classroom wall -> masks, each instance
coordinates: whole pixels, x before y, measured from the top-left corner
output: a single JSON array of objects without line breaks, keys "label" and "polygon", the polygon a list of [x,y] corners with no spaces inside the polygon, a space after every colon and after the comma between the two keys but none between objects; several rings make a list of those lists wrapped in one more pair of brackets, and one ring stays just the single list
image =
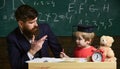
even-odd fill
[{"label": "classroom wall", "polygon": [[[8,59],[7,49],[6,38],[4,37],[5,38],[0,38],[0,69],[10,69],[10,67]],[[60,37],[59,35],[58,40],[62,46],[64,48],[66,53],[70,56],[72,56],[72,52],[75,44],[71,36],[62,36]],[[119,47],[120,43],[119,40],[120,42],[120,36],[114,36],[115,41],[112,47],[113,51],[114,50],[116,58],[117,57],[117,69],[120,69],[120,66],[119,67],[118,65],[120,65],[120,46]],[[99,36],[95,37],[95,39],[93,43],[93,45],[98,45],[99,43],[98,44],[99,40],[99,37],[97,37]]]},{"label": "classroom wall", "polygon": [[[7,34],[17,26],[16,20],[15,20],[14,16],[14,12],[18,6],[22,5],[23,4],[27,4],[35,8],[39,12],[39,16],[38,21],[41,22],[47,22],[50,26],[55,34],[56,35],[58,36],[58,40],[65,50],[65,51],[68,55],[72,56],[72,52],[75,44],[71,36],[73,32],[73,26],[75,26],[79,24],[89,24],[94,25],[98,27],[96,31],[95,29],[97,35],[99,36],[104,34],[107,35],[113,35],[115,40],[114,44],[113,44],[112,48],[114,51],[117,58],[117,61],[119,65],[120,63],[120,45],[120,33],[118,27],[119,29],[120,23],[119,24],[120,20],[120,0],[0,0],[0,32],[3,32],[1,33],[0,34],[0,69],[10,69],[10,67],[8,59],[7,49],[6,38],[5,38]],[[93,45],[98,45],[99,43],[99,37],[96,37],[95,42],[93,42]],[[118,66],[118,69],[120,68],[120,66]],[[61,28],[62,26],[62,30]]]}]

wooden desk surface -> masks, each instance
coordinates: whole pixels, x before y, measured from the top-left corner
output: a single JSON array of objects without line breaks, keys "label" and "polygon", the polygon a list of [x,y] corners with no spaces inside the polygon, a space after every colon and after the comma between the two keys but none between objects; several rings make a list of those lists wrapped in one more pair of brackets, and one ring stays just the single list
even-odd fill
[{"label": "wooden desk surface", "polygon": [[29,69],[116,69],[116,62],[61,62],[57,63],[53,62],[55,63],[45,62],[43,63],[28,63]]}]

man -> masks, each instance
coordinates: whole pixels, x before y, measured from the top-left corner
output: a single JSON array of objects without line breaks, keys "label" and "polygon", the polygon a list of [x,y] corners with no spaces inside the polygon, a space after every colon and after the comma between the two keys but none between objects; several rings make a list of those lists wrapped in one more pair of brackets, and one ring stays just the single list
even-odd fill
[{"label": "man", "polygon": [[58,43],[56,37],[53,33],[48,25],[44,23],[40,24],[37,24],[37,22],[38,12],[33,8],[27,5],[21,5],[20,8],[19,6],[15,12],[15,17],[18,23],[18,27],[14,30],[7,36],[8,50],[10,61],[10,62],[12,69],[27,69],[28,66],[27,65],[24,61],[31,60],[34,58],[49,57],[48,48],[50,48],[56,58],[58,58],[60,54],[60,53],[62,50],[61,46]]}]

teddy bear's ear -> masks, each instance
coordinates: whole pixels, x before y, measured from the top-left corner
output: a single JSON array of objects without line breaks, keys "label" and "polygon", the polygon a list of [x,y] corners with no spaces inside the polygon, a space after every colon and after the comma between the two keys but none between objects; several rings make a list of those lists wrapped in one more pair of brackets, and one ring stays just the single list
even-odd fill
[{"label": "teddy bear's ear", "polygon": [[110,37],[111,43],[115,42],[114,41],[113,37]]}]

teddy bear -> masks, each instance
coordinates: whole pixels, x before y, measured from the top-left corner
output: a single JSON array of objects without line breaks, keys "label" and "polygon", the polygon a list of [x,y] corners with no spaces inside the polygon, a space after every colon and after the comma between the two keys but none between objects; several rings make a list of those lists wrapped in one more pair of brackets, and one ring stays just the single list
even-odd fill
[{"label": "teddy bear", "polygon": [[115,62],[116,60],[116,58],[114,52],[111,47],[114,41],[113,37],[104,35],[100,37],[100,45],[99,49],[104,51],[103,52],[103,53],[105,57],[105,60],[103,61],[110,62]]}]

